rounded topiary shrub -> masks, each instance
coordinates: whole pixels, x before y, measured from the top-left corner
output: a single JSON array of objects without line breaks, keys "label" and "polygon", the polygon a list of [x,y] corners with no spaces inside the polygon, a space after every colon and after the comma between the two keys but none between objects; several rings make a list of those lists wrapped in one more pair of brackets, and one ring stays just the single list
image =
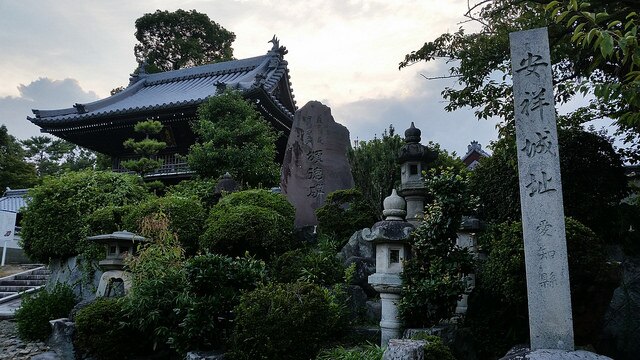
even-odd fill
[{"label": "rounded topiary shrub", "polygon": [[261,189],[256,189],[252,190],[246,190],[227,194],[221,198],[217,206],[220,208],[224,207],[225,208],[241,205],[246,205],[257,206],[273,210],[285,218],[289,222],[293,223],[295,216],[295,209],[287,200],[285,196]]},{"label": "rounded topiary shrub", "polygon": [[51,333],[51,326],[49,322],[51,320],[68,317],[70,312],[76,303],[76,299],[72,290],[69,286],[61,284],[57,284],[51,291],[43,290],[34,295],[27,295],[22,298],[21,307],[16,311],[15,316],[17,323],[18,333],[22,339],[31,341],[36,340],[45,341]]},{"label": "rounded topiary shrub", "polygon": [[74,319],[76,328],[74,344],[79,354],[88,354],[97,359],[127,359],[141,352],[145,344],[144,337],[132,326],[127,323],[123,310],[122,301],[116,298],[99,298],[90,304],[78,311]]},{"label": "rounded topiary shrub", "polygon": [[246,252],[260,259],[267,259],[271,256],[281,254],[296,247],[292,233],[293,227],[293,220],[283,216],[274,210],[259,206],[252,205],[220,206],[216,205],[212,210],[206,222],[206,230],[200,238],[200,246],[202,250],[224,254],[230,256],[244,256]]},{"label": "rounded topiary shrub", "polygon": [[313,284],[301,282],[292,284],[271,284],[243,295],[240,303],[236,308],[236,316],[230,358],[235,360],[262,359],[297,360],[313,358],[324,344],[336,336],[343,330],[342,319],[338,305],[333,302],[328,290]]}]

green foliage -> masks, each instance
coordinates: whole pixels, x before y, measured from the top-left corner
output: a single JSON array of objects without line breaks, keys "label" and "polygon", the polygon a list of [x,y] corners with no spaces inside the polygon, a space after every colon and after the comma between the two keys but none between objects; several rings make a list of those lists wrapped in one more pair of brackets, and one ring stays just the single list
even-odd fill
[{"label": "green foliage", "polygon": [[134,160],[127,160],[122,162],[122,166],[143,176],[156,170],[162,166],[162,160],[154,159],[154,156],[167,147],[166,143],[151,137],[156,136],[162,131],[163,126],[159,121],[151,120],[145,120],[137,123],[134,127],[135,132],[143,134],[145,137],[141,140],[127,139],[123,144],[124,148],[132,150],[136,154],[141,157]]},{"label": "green foliage", "polygon": [[325,236],[321,236],[317,245],[313,246],[309,245],[303,248],[291,250],[273,259],[269,267],[271,279],[276,282],[289,283],[299,281],[303,281],[317,284],[323,286],[330,286],[342,281],[346,269],[342,263],[336,256],[336,242]]},{"label": "green foliage", "polygon": [[84,169],[92,169],[96,161],[96,156],[93,152],[61,139],[56,139],[46,136],[34,136],[21,142],[25,149],[25,156],[36,168],[39,176],[56,175],[69,171],[78,171]]},{"label": "green foliage", "polygon": [[158,213],[162,213],[167,216],[169,223],[169,230],[176,235],[178,240],[188,255],[192,255],[196,253],[198,249],[198,240],[202,230],[206,216],[205,209],[199,201],[190,198],[173,195],[169,195],[162,197],[151,197],[147,200],[130,207],[123,219],[123,228],[131,231],[140,232],[142,223],[145,217]]},{"label": "green foliage", "polygon": [[407,327],[427,327],[435,325],[441,320],[449,318],[453,315],[457,301],[465,289],[463,274],[471,272],[472,260],[468,251],[455,245],[458,230],[461,224],[462,216],[470,209],[472,204],[465,172],[459,173],[450,168],[442,170],[438,175],[434,169],[429,174],[425,183],[427,189],[432,198],[431,202],[425,206],[424,220],[417,229],[412,232],[410,240],[413,248],[413,257],[405,262],[402,275],[403,285],[399,307],[401,317]]},{"label": "green foliage", "polygon": [[246,190],[225,195],[212,209],[206,222],[205,231],[200,238],[200,245],[203,250],[222,253],[231,256],[243,256],[246,252],[265,260],[272,255],[279,255],[296,247],[296,242],[293,236],[294,209],[282,195],[263,190]]},{"label": "green foliage", "polygon": [[176,333],[171,339],[171,346],[177,349],[181,353],[194,349],[205,350],[220,349],[226,341],[226,335],[230,330],[230,322],[233,308],[239,303],[242,291],[253,290],[262,282],[265,276],[265,266],[263,262],[248,258],[239,258],[235,259],[215,254],[198,255],[186,262],[185,267],[188,294],[184,305],[175,311],[183,318],[178,329],[174,329]]},{"label": "green foliage", "polygon": [[[341,346],[322,350],[315,359],[318,360],[381,360],[384,353],[384,349],[377,345],[369,344],[351,348],[345,348]],[[436,360],[440,358],[432,358]]]},{"label": "green foliage", "polygon": [[400,64],[401,68],[419,61],[445,60],[450,65],[449,74],[458,80],[456,86],[446,87],[442,93],[447,102],[446,110],[451,111],[467,106],[478,109],[475,114],[479,118],[499,117],[503,119],[503,133],[510,133],[513,129],[513,101],[510,74],[510,57],[508,36],[510,32],[548,26],[551,49],[551,61],[553,65],[555,102],[560,105],[587,94],[594,95],[590,103],[559,119],[561,123],[582,124],[595,119],[608,118],[616,119],[619,128],[633,144],[635,160],[638,153],[640,98],[638,94],[640,55],[637,30],[639,6],[637,2],[624,1],[580,0],[547,1],[494,0],[472,2],[465,17],[480,24],[478,32],[470,33],[461,28],[454,33],[446,33],[424,44],[422,48],[407,55]]},{"label": "green foliage", "polygon": [[0,191],[4,191],[7,187],[12,188],[25,188],[33,186],[37,183],[36,171],[34,166],[24,161],[25,153],[20,144],[13,136],[9,134],[5,124],[0,125]]},{"label": "green foliage", "polygon": [[188,159],[189,166],[202,177],[218,179],[228,171],[239,184],[248,184],[255,187],[259,185],[269,186],[277,184],[279,177],[279,167],[274,161],[276,154],[275,142],[278,135],[268,122],[262,118],[260,114],[253,105],[243,99],[242,95],[236,91],[227,91],[211,97],[198,108],[198,120],[192,124],[193,131],[200,140],[190,148]]},{"label": "green foliage", "polygon": [[317,209],[316,213],[319,223],[319,229],[321,233],[330,235],[341,242],[340,247],[346,243],[354,232],[363,228],[372,226],[377,220],[377,216],[375,210],[371,205],[370,201],[367,201],[361,192],[355,189],[349,189],[347,190],[338,190],[333,192],[328,195],[323,206]]},{"label": "green foliage", "polygon": [[273,210],[253,205],[239,205],[234,207],[214,206],[207,220],[204,233],[200,238],[200,249],[232,256],[243,256],[246,252],[260,259],[267,259],[271,256],[281,254],[296,247],[295,239],[292,234],[293,222]]},{"label": "green foliage", "polygon": [[167,344],[173,333],[178,327],[182,319],[174,309],[179,308],[184,300],[187,284],[186,275],[183,267],[184,261],[184,252],[176,238],[168,230],[169,222],[167,218],[161,214],[155,214],[144,219],[142,223],[142,235],[154,241],[142,248],[137,257],[129,259],[128,264],[132,277],[132,285],[123,305],[124,311],[132,326],[142,332],[153,344],[154,350]]},{"label": "green foliage", "polygon": [[123,308],[122,299],[112,298],[98,298],[93,302],[80,310],[74,318],[75,330],[74,346],[80,354],[88,354],[99,360],[118,359],[128,359],[142,351],[145,345],[144,337],[127,323]]},{"label": "green foliage", "polygon": [[382,137],[367,141],[358,141],[354,148],[350,149],[348,155],[356,188],[364,195],[364,199],[370,202],[370,207],[378,214],[382,214],[382,202],[391,192],[393,188],[397,188],[400,182],[400,167],[396,160],[400,149],[404,143],[403,139],[396,133],[394,128],[391,124],[388,132],[385,130]]},{"label": "green foliage", "polygon": [[209,210],[212,206],[216,204],[217,200],[214,193],[218,181],[211,179],[192,179],[190,180],[184,180],[175,185],[172,186],[167,189],[167,195],[172,195],[189,198],[200,201],[205,209]]},{"label": "green foliage", "polygon": [[287,200],[285,196],[281,194],[277,194],[267,190],[259,189],[250,190],[240,191],[224,195],[220,200],[216,208],[229,208],[234,206],[243,205],[259,206],[265,208],[275,211],[289,222],[293,223],[295,216],[295,209]]},{"label": "green foliage", "polygon": [[323,344],[339,335],[344,328],[343,319],[336,304],[332,303],[329,291],[313,284],[301,282],[293,284],[270,284],[243,295],[236,311],[237,317],[234,324],[231,359],[270,359],[293,360],[314,358]]},{"label": "green foliage", "polygon": [[89,219],[93,212],[105,206],[118,206],[136,203],[146,198],[147,194],[141,184],[139,177],[109,172],[88,171],[66,173],[56,177],[46,177],[41,185],[36,187],[29,192],[28,208],[24,213],[22,224],[22,246],[25,252],[32,260],[48,264],[50,258],[64,258],[76,255],[86,247],[86,237],[91,235]]},{"label": "green foliage", "polygon": [[[476,345],[483,356],[503,354],[514,343],[526,342],[528,334],[527,298],[526,291],[524,253],[521,222],[499,224],[488,229],[482,240],[490,250],[488,258],[481,268],[475,293],[470,300],[469,310],[467,320],[472,329]],[[597,318],[603,316],[605,309],[599,309],[593,304],[598,301],[590,291],[594,287],[606,287],[605,280],[608,270],[604,245],[600,239],[589,229],[575,220],[566,217],[566,233],[573,315],[576,326],[576,342],[584,344],[593,343],[596,339],[588,338],[590,331],[595,330],[588,327],[600,326],[592,323],[585,323],[584,318],[593,316]]]},{"label": "green foliage", "polygon": [[76,298],[71,288],[62,284],[57,284],[51,291],[43,290],[39,292],[35,295],[31,294],[23,296],[20,308],[15,312],[15,316],[17,323],[18,332],[21,338],[26,341],[45,341],[51,333],[51,326],[49,322],[51,320],[68,317],[69,313],[76,303]]},{"label": "green foliage", "polygon": [[[614,243],[620,235],[611,236],[611,223],[615,221],[616,209],[621,199],[627,194],[627,187],[621,160],[607,140],[598,135],[577,129],[559,130],[560,164],[563,184],[571,184],[563,187],[564,210],[566,215],[573,217],[582,222],[604,237],[605,235]],[[516,221],[520,219],[520,204],[515,141],[511,136],[500,140],[494,144],[492,157],[482,159],[471,176],[471,185],[473,193],[479,198],[481,206],[479,210],[481,218],[488,222],[499,223],[506,221]]]},{"label": "green foliage", "polygon": [[218,61],[232,59],[233,51],[231,44],[235,39],[235,35],[210,19],[207,15],[194,10],[188,11],[179,9],[174,12],[157,10],[153,13],[148,13],[137,19],[135,23],[136,30],[135,35],[139,43],[135,45],[134,50],[138,63],[147,62],[146,69],[148,73],[167,71],[196,66]]}]

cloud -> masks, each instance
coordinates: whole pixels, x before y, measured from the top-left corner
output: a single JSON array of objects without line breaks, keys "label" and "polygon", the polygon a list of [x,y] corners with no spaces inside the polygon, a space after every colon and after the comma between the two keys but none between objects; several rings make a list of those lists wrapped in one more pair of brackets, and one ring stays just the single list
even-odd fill
[{"label": "cloud", "polygon": [[0,97],[0,123],[5,124],[12,135],[19,139],[24,139],[41,134],[38,127],[34,125],[25,118],[32,115],[32,109],[54,109],[71,107],[75,102],[84,103],[94,101],[98,99],[97,95],[92,91],[84,91],[76,79],[53,80],[45,77],[42,77],[26,85],[20,84],[18,87],[19,96],[10,96]]},{"label": "cloud", "polygon": [[422,132],[422,144],[432,141],[440,144],[442,148],[451,152],[455,151],[460,157],[465,154],[469,143],[473,140],[477,140],[485,147],[493,140],[498,139],[494,121],[486,120],[477,120],[471,110],[460,110],[453,112],[445,112],[443,103],[439,99],[432,97],[411,96],[406,98],[391,98],[363,100],[336,106],[331,110],[335,119],[346,126],[350,131],[351,140],[370,140],[375,136],[380,137],[384,131],[393,125],[397,133],[404,137],[404,132],[413,121]]}]

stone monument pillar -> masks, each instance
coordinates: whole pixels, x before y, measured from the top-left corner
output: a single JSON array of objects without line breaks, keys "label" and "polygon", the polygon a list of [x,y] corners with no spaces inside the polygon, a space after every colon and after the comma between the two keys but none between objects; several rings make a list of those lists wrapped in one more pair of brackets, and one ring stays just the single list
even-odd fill
[{"label": "stone monument pillar", "polygon": [[381,329],[381,346],[387,346],[390,339],[400,338],[402,334],[397,305],[400,299],[400,293],[402,286],[400,275],[403,269],[403,261],[410,256],[410,247],[408,243],[409,234],[414,229],[413,225],[404,220],[406,202],[397,194],[395,188],[391,195],[384,200],[383,204],[384,208],[383,213],[385,220],[377,222],[370,230],[364,229],[362,234],[364,239],[374,243],[376,255],[376,273],[369,276],[368,281],[376,291],[380,293],[382,309],[382,313],[380,325]]},{"label": "stone monument pillar", "polygon": [[426,171],[429,163],[438,158],[436,153],[420,143],[421,139],[421,131],[415,127],[412,121],[410,128],[405,131],[405,143],[400,150],[399,155],[397,160],[401,167],[401,184],[399,194],[406,200],[407,206],[407,221],[417,227],[421,221],[424,215],[424,205],[426,193],[422,171]]},{"label": "stone monument pillar", "polygon": [[574,350],[574,342],[564,217],[558,143],[549,46],[546,28],[510,33],[516,137],[526,270],[531,350],[545,349]]},{"label": "stone monument pillar", "polygon": [[347,129],[333,119],[330,108],[317,101],[312,101],[296,111],[285,154],[281,172],[281,190],[296,210],[295,224],[296,228],[311,225],[317,225],[315,210],[324,204],[327,195],[333,191],[353,188],[354,182],[347,156],[350,146],[349,133]]}]

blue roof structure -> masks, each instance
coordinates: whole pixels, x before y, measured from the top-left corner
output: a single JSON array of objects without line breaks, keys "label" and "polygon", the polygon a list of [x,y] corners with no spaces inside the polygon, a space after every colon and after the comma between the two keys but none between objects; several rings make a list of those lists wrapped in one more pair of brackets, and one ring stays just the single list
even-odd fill
[{"label": "blue roof structure", "polygon": [[6,192],[5,192],[3,197],[0,197],[0,211],[7,211],[16,213],[20,212],[21,208],[26,207],[27,191],[29,189],[20,189],[12,190],[7,188]]},{"label": "blue roof structure", "polygon": [[[293,118],[296,107],[289,81],[287,62],[282,58],[287,51],[284,47],[279,46],[278,41],[274,36],[274,46],[266,55],[205,65],[153,74],[148,74],[143,71],[145,66],[141,66],[137,74],[132,75],[129,86],[125,90],[107,98],[90,103],[76,104],[72,107],[54,110],[33,110],[35,117],[27,117],[28,120],[43,128],[43,132],[56,132],[103,125],[91,120],[135,113],[185,107],[196,105],[225,88],[247,91],[259,89],[268,94],[274,105],[288,117]],[[284,88],[288,94],[282,94]]]}]

